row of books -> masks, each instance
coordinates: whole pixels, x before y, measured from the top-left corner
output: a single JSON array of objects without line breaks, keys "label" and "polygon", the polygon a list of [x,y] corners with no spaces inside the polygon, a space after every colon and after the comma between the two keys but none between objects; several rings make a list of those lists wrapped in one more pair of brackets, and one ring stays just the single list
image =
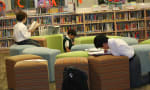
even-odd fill
[{"label": "row of books", "polygon": [[16,19],[7,19],[5,20],[0,20],[0,28],[13,27],[16,23],[17,22]]},{"label": "row of books", "polygon": [[[47,16],[43,17],[32,17],[31,19],[31,17],[27,19],[27,23],[25,24],[29,25],[34,21],[36,21],[41,24],[52,24],[52,20],[51,16]],[[5,28],[12,27],[16,24],[16,21],[17,23],[16,19],[8,19],[4,20],[0,20],[0,27],[2,28],[4,28],[7,27]]]},{"label": "row of books", "polygon": [[77,15],[72,15],[70,16],[55,16],[54,19],[54,23],[57,24],[72,24],[79,23],[83,23],[83,17],[84,16],[80,15],[75,16]]},{"label": "row of books", "polygon": [[83,25],[73,25],[75,26],[69,25],[71,26],[64,26],[60,28],[60,33],[65,33],[69,30],[76,30],[78,34],[79,33],[84,33],[84,29]]},{"label": "row of books", "polygon": [[118,20],[122,20],[123,19],[128,20],[129,18],[129,13],[127,12],[120,12],[116,13],[116,19]]},{"label": "row of books", "polygon": [[130,12],[129,19],[143,19],[144,17],[144,11],[133,11],[135,12]]},{"label": "row of books", "polygon": [[143,29],[144,29],[144,21],[140,21],[138,22],[133,22],[121,23],[117,23],[117,30],[139,30],[140,28],[140,30]]},{"label": "row of books", "polygon": [[0,48],[5,48],[9,47],[14,44],[14,41],[12,40],[0,40]]},{"label": "row of books", "polygon": [[[130,12],[130,15],[129,12],[117,12],[116,15],[116,19],[119,20],[126,19],[124,20],[135,19],[143,19],[144,17],[144,12],[142,11],[133,11],[135,12]],[[86,22],[91,21],[95,21],[110,20],[114,20],[114,13],[102,13],[100,14],[89,14],[85,15],[85,21],[88,21]]]},{"label": "row of books", "polygon": [[34,21],[36,21],[41,24],[52,24],[52,20],[51,16],[44,16],[42,17],[32,17],[31,19],[31,17],[27,19],[27,24],[29,25]]},{"label": "row of books", "polygon": [[147,10],[146,12],[146,16],[150,18],[150,10]]},{"label": "row of books", "polygon": [[95,21],[108,20],[114,20],[114,14],[112,13],[102,13],[100,14],[89,14],[85,15],[85,20],[86,22],[91,21]]},{"label": "row of books", "polygon": [[0,38],[12,38],[13,36],[13,30],[0,30]]},{"label": "row of books", "polygon": [[105,32],[114,31],[115,30],[114,27],[114,23],[106,23],[102,24],[90,24],[85,26],[85,31],[88,32]]},{"label": "row of books", "polygon": [[150,38],[150,31],[147,32],[147,37]]},{"label": "row of books", "polygon": [[147,29],[150,30],[150,21],[147,21]]},{"label": "row of books", "polygon": [[135,32],[129,32],[117,33],[118,36],[131,37],[133,37],[139,39],[144,39],[145,36],[143,31],[139,31]]}]

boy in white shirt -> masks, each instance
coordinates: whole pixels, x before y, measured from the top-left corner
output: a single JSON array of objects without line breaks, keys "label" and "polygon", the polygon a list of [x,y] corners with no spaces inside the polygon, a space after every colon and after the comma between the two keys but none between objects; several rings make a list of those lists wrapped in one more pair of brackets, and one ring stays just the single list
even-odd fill
[{"label": "boy in white shirt", "polygon": [[130,87],[132,88],[136,88],[142,86],[144,84],[145,84],[143,77],[142,79],[141,70],[140,60],[139,57],[136,55],[135,55],[133,47],[129,46],[126,42],[121,39],[109,39],[104,35],[98,35],[100,36],[96,36],[94,40],[95,47],[98,48],[103,48],[105,51],[106,53],[109,48],[111,52],[113,54],[111,55],[118,56],[126,56],[128,57],[130,61],[129,61],[130,77]]},{"label": "boy in white shirt", "polygon": [[16,14],[17,23],[14,27],[13,36],[16,44],[21,45],[34,45],[40,47],[40,46],[39,42],[31,39],[30,40],[31,34],[32,33],[37,29],[32,30],[28,30],[24,23],[26,23],[27,19],[27,14],[25,12],[21,11],[20,11],[17,13]]},{"label": "boy in white shirt", "polygon": [[121,39],[109,39],[104,35],[99,36],[101,35],[97,36],[96,36],[94,40],[94,43],[96,48],[103,48],[105,51],[106,53],[109,48],[110,50],[112,54],[112,55],[117,56],[127,56],[130,60],[134,55],[134,49],[127,44],[126,42]]}]

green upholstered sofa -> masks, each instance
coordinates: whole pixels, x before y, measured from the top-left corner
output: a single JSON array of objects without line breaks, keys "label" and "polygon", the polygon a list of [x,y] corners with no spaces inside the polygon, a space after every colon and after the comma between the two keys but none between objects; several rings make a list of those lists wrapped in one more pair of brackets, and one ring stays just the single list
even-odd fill
[{"label": "green upholstered sofa", "polygon": [[[47,47],[51,49],[57,49],[61,51],[62,54],[64,52],[63,47],[63,34],[54,34],[56,35],[52,35],[40,36],[33,36],[32,39],[35,39],[39,40],[36,38],[42,38],[46,39],[47,43],[46,41],[47,44]],[[75,38],[75,45],[79,45],[73,48],[75,49],[71,50],[74,51],[78,51],[76,50],[80,48],[78,47],[82,48],[81,47],[80,45],[83,44],[93,44],[93,39],[94,41],[95,36],[80,36],[82,37]],[[129,45],[133,45],[138,44],[138,40],[134,38],[127,37],[115,36],[106,36],[109,38],[120,38],[127,42]],[[83,48],[87,49],[86,46]],[[93,45],[89,46],[92,47],[91,46],[93,47]],[[86,45],[88,46],[90,45]]]},{"label": "green upholstered sofa", "polygon": [[146,40],[143,41],[139,43],[141,44],[150,44],[150,39]]},{"label": "green upholstered sofa", "polygon": [[89,56],[87,51],[75,51],[73,52],[63,53],[56,56],[56,59],[70,57],[88,57]]}]

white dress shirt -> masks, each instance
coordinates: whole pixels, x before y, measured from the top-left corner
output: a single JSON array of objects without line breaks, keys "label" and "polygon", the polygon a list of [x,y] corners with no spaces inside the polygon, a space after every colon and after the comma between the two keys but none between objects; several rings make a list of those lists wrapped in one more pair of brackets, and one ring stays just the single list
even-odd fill
[{"label": "white dress shirt", "polygon": [[15,41],[16,42],[20,42],[30,38],[31,36],[31,32],[28,31],[27,26],[26,26],[21,22],[19,22],[14,26],[13,37]]},{"label": "white dress shirt", "polygon": [[69,47],[69,41],[70,39],[69,36],[66,36],[69,40],[66,40],[65,45],[65,47]]},{"label": "white dress shirt", "polygon": [[127,56],[128,58],[132,58],[134,55],[134,49],[127,44],[126,42],[121,39],[108,39],[108,45],[111,51],[112,55],[117,56]]}]

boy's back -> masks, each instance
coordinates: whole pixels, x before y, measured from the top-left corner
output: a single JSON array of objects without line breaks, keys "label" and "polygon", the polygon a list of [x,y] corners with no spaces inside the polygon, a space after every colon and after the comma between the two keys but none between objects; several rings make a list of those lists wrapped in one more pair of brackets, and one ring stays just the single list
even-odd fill
[{"label": "boy's back", "polygon": [[14,31],[13,36],[15,41],[18,42],[28,39],[31,37],[31,33],[27,31],[29,30],[27,28],[22,22],[18,22],[14,27]]}]

